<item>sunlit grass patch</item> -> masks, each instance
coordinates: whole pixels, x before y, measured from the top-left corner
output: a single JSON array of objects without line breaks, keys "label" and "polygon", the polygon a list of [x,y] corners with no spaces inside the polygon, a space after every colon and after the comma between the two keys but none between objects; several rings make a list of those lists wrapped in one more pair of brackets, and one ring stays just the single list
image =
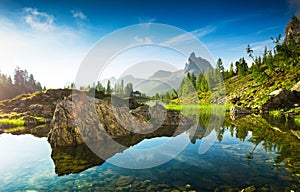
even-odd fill
[{"label": "sunlit grass patch", "polygon": [[204,105],[198,104],[185,104],[187,105],[174,104],[170,103],[172,104],[165,104],[165,108],[168,110],[172,110],[181,111],[191,110],[196,112],[205,113],[210,113],[215,111],[224,112],[228,109],[228,110],[230,109],[232,105],[224,105],[208,104]]},{"label": "sunlit grass patch", "polygon": [[25,122],[24,120],[20,119],[0,119],[0,127],[9,128],[20,127],[24,126]]},{"label": "sunlit grass patch", "polygon": [[21,126],[19,127],[9,128],[4,130],[5,133],[12,133],[25,130],[25,127]]},{"label": "sunlit grass patch", "polygon": [[165,104],[165,108],[168,110],[172,110],[181,111],[182,109],[182,105],[178,104]]},{"label": "sunlit grass patch", "polygon": [[35,119],[37,122],[37,124],[45,124],[46,123],[46,119],[43,117],[35,117]]},{"label": "sunlit grass patch", "polygon": [[296,117],[294,118],[295,124],[297,124],[299,127],[300,125],[300,117]]},{"label": "sunlit grass patch", "polygon": [[280,118],[285,114],[280,110],[273,110],[269,112],[269,115],[275,118]]},{"label": "sunlit grass patch", "polygon": [[20,117],[25,115],[27,113],[22,113],[12,112],[10,113],[1,113],[0,115],[0,119],[18,119]]}]

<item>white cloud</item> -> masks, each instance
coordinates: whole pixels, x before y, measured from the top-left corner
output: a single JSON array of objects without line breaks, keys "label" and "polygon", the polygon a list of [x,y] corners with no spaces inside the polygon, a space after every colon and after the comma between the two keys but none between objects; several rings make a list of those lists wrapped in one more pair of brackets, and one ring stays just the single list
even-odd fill
[{"label": "white cloud", "polygon": [[[87,39],[81,38],[84,36],[88,36],[85,31],[70,27],[54,25],[52,21],[47,20],[47,18],[53,18],[46,13],[42,13],[32,8],[26,8],[26,13],[34,18],[36,15],[45,17],[48,24],[35,24],[38,22],[29,19],[27,23],[32,23],[31,27],[25,27],[17,20],[12,20],[0,15],[0,67],[2,73],[12,75],[15,67],[18,66],[27,70],[34,75],[37,80],[48,87],[63,87],[66,82],[73,82],[77,73],[77,70],[83,58],[89,49],[92,43]],[[53,30],[47,30],[51,28]]]},{"label": "white cloud", "polygon": [[86,20],[87,18],[87,17],[83,12],[76,10],[71,10],[72,15],[74,19]]},{"label": "white cloud", "polygon": [[134,39],[137,43],[149,44],[153,43],[152,39],[149,37],[143,37],[135,36]]},{"label": "white cloud", "polygon": [[176,36],[164,42],[163,44],[170,45],[185,42],[192,40],[196,37],[196,38],[200,38],[204,36],[214,32],[216,29],[216,27],[210,25],[203,28],[197,29],[193,31]]},{"label": "white cloud", "polygon": [[53,29],[54,16],[48,14],[44,12],[41,12],[34,8],[25,8],[23,9],[25,14],[24,18],[25,22],[35,29],[46,31],[50,29]]}]

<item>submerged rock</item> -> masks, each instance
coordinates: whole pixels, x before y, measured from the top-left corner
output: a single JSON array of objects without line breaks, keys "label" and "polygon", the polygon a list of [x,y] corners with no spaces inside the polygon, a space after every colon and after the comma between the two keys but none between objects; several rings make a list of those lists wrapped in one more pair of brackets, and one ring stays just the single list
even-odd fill
[{"label": "submerged rock", "polygon": [[129,184],[133,181],[133,177],[131,176],[120,176],[116,182],[116,186],[120,187],[125,186]]},{"label": "submerged rock", "polygon": [[249,114],[250,114],[252,113],[248,110],[247,109],[235,106],[233,106],[230,110],[230,115],[231,119],[235,120],[236,119],[243,117]]},{"label": "submerged rock", "polygon": [[257,189],[253,186],[250,186],[246,188],[241,190],[240,192],[252,192],[256,190]]}]

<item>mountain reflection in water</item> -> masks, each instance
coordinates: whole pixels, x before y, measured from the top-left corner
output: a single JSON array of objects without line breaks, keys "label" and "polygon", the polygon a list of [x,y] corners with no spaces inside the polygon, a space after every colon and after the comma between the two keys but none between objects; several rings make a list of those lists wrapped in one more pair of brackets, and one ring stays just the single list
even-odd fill
[{"label": "mountain reflection in water", "polygon": [[[37,151],[34,159],[39,158],[36,165],[34,160],[29,165],[24,159],[30,160],[30,157],[22,158],[23,153],[18,155],[18,161],[14,161],[15,165],[8,168],[4,168],[6,161],[1,160],[3,165],[0,171],[2,175],[0,189],[8,191],[15,190],[41,190],[45,189],[54,190],[76,190],[80,189],[85,190],[92,189],[106,191],[113,191],[117,189],[125,191],[142,191],[148,189],[153,191],[172,190],[221,191],[228,190],[237,191],[249,186],[254,185],[258,191],[278,191],[291,190],[298,191],[300,184],[299,180],[300,174],[300,141],[298,137],[300,129],[294,122],[250,115],[240,119],[232,120],[226,116],[222,126],[218,126],[219,122],[223,120],[220,116],[209,114],[200,114],[198,126],[181,130],[174,135],[175,130],[166,127],[151,134],[135,134],[129,137],[120,138],[116,141],[124,146],[120,149],[105,144],[105,140],[100,143],[103,147],[103,151],[109,159],[120,158],[126,163],[132,163],[131,159],[126,158],[122,159],[123,155],[135,149],[154,147],[173,138],[185,137],[189,139],[190,143],[183,152],[165,164],[150,169],[134,170],[119,168],[108,163],[96,155],[85,145],[51,148],[51,158],[54,163],[53,168],[49,163],[47,155],[43,157],[43,153]],[[199,154],[199,148],[209,136],[215,138],[211,147],[203,154]],[[38,135],[39,137],[43,136],[42,140],[35,141],[30,137],[34,145],[25,144],[24,149],[37,146],[42,142],[47,142],[44,135]],[[0,138],[0,148],[6,148],[5,143],[1,145],[7,134]],[[56,176],[51,174],[51,169],[55,170]],[[15,171],[12,167],[18,167]],[[31,175],[30,178],[24,175]],[[10,177],[14,182],[9,181]],[[1,159],[5,158],[4,154]]]}]

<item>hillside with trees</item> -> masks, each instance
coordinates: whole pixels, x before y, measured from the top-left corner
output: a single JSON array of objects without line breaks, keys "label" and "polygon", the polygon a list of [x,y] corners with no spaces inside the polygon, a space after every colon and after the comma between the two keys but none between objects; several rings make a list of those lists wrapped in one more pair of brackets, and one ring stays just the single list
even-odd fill
[{"label": "hillside with trees", "polygon": [[300,80],[300,21],[295,15],[287,25],[285,32],[285,38],[283,39],[281,35],[275,38],[271,38],[274,44],[274,48],[269,50],[266,46],[262,55],[254,55],[253,50],[249,44],[245,50],[250,58],[252,59],[252,63],[247,63],[244,57],[233,63],[231,63],[229,69],[224,69],[222,61],[220,57],[217,62],[216,68],[212,70],[208,69],[204,72],[201,72],[197,77],[193,74],[188,73],[181,83],[180,87],[172,93],[167,93],[160,98],[175,100],[178,96],[183,103],[187,103],[190,101],[195,101],[195,93],[196,93],[199,104],[222,103],[231,103],[240,106],[258,110],[262,106],[271,98],[270,93],[276,90],[281,89],[289,90]]},{"label": "hillside with trees", "polygon": [[17,67],[15,69],[13,78],[10,76],[0,73],[0,100],[6,99],[10,99],[18,95],[23,94],[29,94],[37,91],[41,91],[43,89],[41,83],[35,80],[33,74],[29,74],[27,70],[19,69],[21,68]]}]

